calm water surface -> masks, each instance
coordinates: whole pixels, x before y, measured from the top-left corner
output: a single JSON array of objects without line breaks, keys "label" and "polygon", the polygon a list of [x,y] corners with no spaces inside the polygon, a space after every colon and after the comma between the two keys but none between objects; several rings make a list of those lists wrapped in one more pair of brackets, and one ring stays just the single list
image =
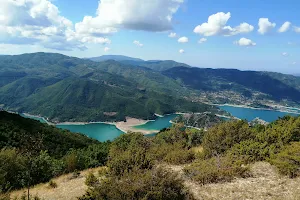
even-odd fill
[{"label": "calm water surface", "polygon": [[[113,125],[106,124],[102,123],[92,123],[94,124],[78,125],[57,125],[57,127],[75,132],[84,134],[92,138],[102,141],[113,140],[124,133],[118,129]],[[233,116],[250,121],[257,117],[258,117],[268,122],[271,122],[277,119],[286,115],[297,116],[297,114],[281,112],[277,111],[261,110],[245,108],[230,106],[218,106],[222,109],[232,114]],[[162,129],[167,128],[171,126],[170,120],[174,119],[178,115],[174,114],[170,114],[172,115],[167,115],[163,117],[158,117],[155,121],[151,121],[143,125],[136,126],[137,129],[149,130],[158,131]],[[31,117],[21,114],[21,116],[34,119],[44,123],[47,123],[43,118],[30,116]],[[147,135],[147,137],[151,137],[155,135],[155,133]]]},{"label": "calm water surface", "polygon": [[230,106],[225,105],[227,106],[218,106],[222,109],[228,112],[234,116],[239,118],[241,119],[245,119],[249,121],[250,121],[257,117],[264,120],[268,122],[271,122],[276,120],[280,117],[282,117],[286,115],[297,116],[299,115],[292,113],[281,112],[279,111],[263,110],[246,108]]}]

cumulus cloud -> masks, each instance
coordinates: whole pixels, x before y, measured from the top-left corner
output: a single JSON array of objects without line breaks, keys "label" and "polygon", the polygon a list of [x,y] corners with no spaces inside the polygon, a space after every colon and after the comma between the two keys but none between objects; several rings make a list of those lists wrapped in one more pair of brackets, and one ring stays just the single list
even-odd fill
[{"label": "cumulus cloud", "polygon": [[292,23],[288,21],[284,23],[278,30],[278,32],[282,33],[288,31],[290,28],[291,24]]},{"label": "cumulus cloud", "polygon": [[294,30],[296,33],[300,33],[300,27],[298,27],[294,26]]},{"label": "cumulus cloud", "polygon": [[141,43],[140,42],[140,41],[135,40],[133,43],[138,46],[141,47],[145,46]]},{"label": "cumulus cloud", "polygon": [[59,9],[49,0],[1,0],[0,15],[0,43],[9,44],[37,44],[47,48],[61,50],[71,50],[75,49],[86,50],[85,43],[111,43],[107,38],[88,38],[78,34],[74,31],[72,22],[66,18],[60,15]]},{"label": "cumulus cloud", "polygon": [[201,44],[207,41],[207,39],[206,38],[202,38],[197,42]]},{"label": "cumulus cloud", "polygon": [[256,43],[252,41],[249,39],[245,38],[241,38],[240,40],[233,42],[236,44],[240,46],[256,46]]},{"label": "cumulus cloud", "polygon": [[81,34],[92,35],[105,35],[117,32],[120,29],[140,30],[156,32],[160,32],[170,30],[172,29],[172,22],[173,14],[176,13],[182,3],[184,3],[184,0],[149,0],[141,2],[140,0],[101,0],[99,2],[97,12],[95,17],[89,16],[85,16],[82,22],[80,22],[75,25],[76,31]]},{"label": "cumulus cloud", "polygon": [[181,54],[185,53],[186,52],[182,49],[180,49],[179,52]]},{"label": "cumulus cloud", "polygon": [[174,32],[172,32],[167,36],[171,38],[176,38],[177,36],[178,35]]},{"label": "cumulus cloud", "polygon": [[226,13],[222,12],[217,13],[210,16],[209,17],[207,22],[202,24],[195,27],[194,32],[205,36],[222,35],[226,36],[230,36],[239,34],[252,32],[255,28],[253,26],[247,23],[242,23],[238,26],[234,27],[228,26],[226,25],[228,21],[231,17],[231,13],[230,12]]},{"label": "cumulus cloud", "polygon": [[178,42],[181,43],[186,43],[190,40],[186,37],[182,37],[178,39]]},{"label": "cumulus cloud", "polygon": [[258,24],[259,27],[258,32],[263,35],[269,32],[274,28],[275,28],[276,24],[277,23],[271,23],[268,18],[260,18]]},{"label": "cumulus cloud", "polygon": [[109,47],[105,47],[104,50],[106,52],[107,52],[111,49]]},{"label": "cumulus cloud", "polygon": [[284,52],[283,51],[282,56],[284,56],[285,57],[290,55],[286,52]]}]

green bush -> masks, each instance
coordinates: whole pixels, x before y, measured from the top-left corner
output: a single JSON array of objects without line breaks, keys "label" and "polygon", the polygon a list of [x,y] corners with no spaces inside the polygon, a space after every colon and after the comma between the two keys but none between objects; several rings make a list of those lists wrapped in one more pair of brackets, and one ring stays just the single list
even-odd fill
[{"label": "green bush", "polygon": [[80,200],[101,199],[112,199],[116,200],[131,199],[158,200],[162,199],[167,200],[185,199],[190,200],[194,199],[192,195],[187,191],[183,184],[182,180],[178,178],[178,175],[166,171],[162,169],[154,169],[152,170],[140,170],[134,171],[128,172],[130,173],[125,172],[122,177],[118,177],[114,176],[103,180],[98,186],[89,189],[83,197],[79,198]]},{"label": "green bush", "polygon": [[189,166],[185,167],[184,170],[185,174],[190,178],[204,185],[204,184],[222,182],[230,181],[235,177],[243,177],[247,176],[247,174],[248,168],[243,165],[241,161],[235,160],[230,157],[215,157],[205,160],[201,160],[194,163]]},{"label": "green bush", "polygon": [[188,146],[189,147],[193,147],[198,146],[202,143],[204,135],[204,131],[203,130],[191,129],[186,129],[186,132],[188,136],[188,142],[187,140]]},{"label": "green bush", "polygon": [[85,184],[90,187],[95,187],[99,182],[96,176],[91,172],[90,171],[86,177]]},{"label": "green bush", "polygon": [[240,143],[242,141],[250,139],[254,137],[253,131],[250,129],[248,123],[245,121],[229,121],[231,122],[227,122],[219,124],[210,129],[206,132],[204,136],[202,145],[205,153],[208,157],[219,155],[224,153],[236,144]]},{"label": "green bush", "polygon": [[155,137],[153,142],[156,144],[172,144],[179,143],[185,146],[187,146],[188,136],[185,130],[185,128],[183,124],[174,124],[170,129],[166,129],[165,131],[158,133]]},{"label": "green bush", "polygon": [[52,180],[51,180],[48,185],[49,185],[50,188],[57,188],[58,186],[56,182]]},{"label": "green bush", "polygon": [[243,160],[247,163],[251,163],[257,161],[261,161],[265,160],[269,158],[271,153],[272,153],[272,147],[270,146],[265,142],[263,143],[257,142],[254,140],[247,140],[240,142],[241,143],[235,145],[227,152],[233,156],[238,157]]},{"label": "green bush", "polygon": [[3,149],[1,150],[0,151],[0,191],[5,192],[14,189],[20,188],[24,186],[26,177],[25,176],[26,167],[27,159],[23,156],[18,154],[16,150],[17,149]]},{"label": "green bush", "polygon": [[300,175],[300,142],[295,142],[290,145],[286,146],[282,151],[277,154],[272,156],[271,161],[270,159],[271,164],[275,165],[278,169],[281,174],[286,175],[287,175],[292,178],[296,177]]},{"label": "green bush", "polygon": [[292,142],[296,142],[300,141],[300,118],[296,117],[286,116],[270,124],[266,127],[264,131],[259,132],[256,136],[256,140],[262,143],[266,143],[273,148],[273,153],[278,153],[281,149],[283,147],[288,144]]},{"label": "green bush", "polygon": [[170,164],[174,164],[176,165],[189,163],[193,161],[195,157],[194,153],[191,151],[186,149],[174,148],[172,151],[168,152],[163,160],[164,161]]},{"label": "green bush", "polygon": [[109,154],[109,160],[107,164],[111,173],[115,175],[121,175],[125,172],[129,172],[135,169],[151,169],[153,166],[153,158],[147,153],[150,148],[150,143],[149,139],[138,133],[130,133],[128,134],[124,134],[119,137],[112,143],[111,148]]}]

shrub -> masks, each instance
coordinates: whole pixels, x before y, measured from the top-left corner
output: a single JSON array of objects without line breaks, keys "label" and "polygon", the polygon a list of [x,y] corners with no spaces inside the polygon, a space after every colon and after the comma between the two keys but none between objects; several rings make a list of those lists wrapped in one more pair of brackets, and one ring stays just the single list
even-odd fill
[{"label": "shrub", "polygon": [[286,116],[272,123],[266,127],[265,131],[262,131],[258,133],[256,137],[257,141],[261,142],[262,143],[266,142],[269,146],[272,146],[273,150],[274,153],[278,153],[281,149],[283,147],[286,145],[290,144],[292,142],[296,142],[300,141],[300,118],[293,117],[289,116]]},{"label": "shrub", "polygon": [[281,152],[277,154],[272,156],[271,161],[270,159],[271,164],[275,165],[278,169],[281,174],[286,175],[287,175],[292,178],[296,177],[300,175],[300,142],[296,142],[289,145],[285,147]]},{"label": "shrub", "polygon": [[164,159],[164,161],[170,164],[176,164],[174,165],[180,164],[184,164],[192,162],[194,160],[195,156],[193,152],[189,150],[185,149],[175,149],[167,153]]},{"label": "shrub", "polygon": [[50,188],[57,188],[58,186],[56,182],[52,180],[51,180],[48,185],[49,185]]},{"label": "shrub", "polygon": [[0,150],[0,191],[5,192],[14,189],[20,188],[24,186],[25,174],[27,159],[21,155],[19,155],[15,149],[4,149]]},{"label": "shrub", "polygon": [[95,175],[91,172],[89,172],[86,178],[85,183],[87,186],[92,187],[97,186],[95,185],[99,183],[99,182]]},{"label": "shrub", "polygon": [[115,175],[121,175],[125,172],[129,172],[135,169],[151,169],[153,166],[153,158],[147,153],[150,148],[150,144],[149,139],[145,137],[141,134],[135,133],[130,133],[122,135],[113,142],[109,153],[110,159],[107,164],[111,173]]},{"label": "shrub", "polygon": [[245,121],[230,121],[232,122],[227,122],[219,124],[210,129],[206,132],[204,136],[202,145],[204,149],[205,154],[209,157],[215,156],[221,154],[222,154],[236,144],[241,142],[242,141],[250,139],[254,137],[253,133],[249,127],[248,123]]},{"label": "shrub", "polygon": [[87,192],[83,197],[79,198],[80,200],[101,199],[112,199],[116,200],[131,199],[140,199],[149,200],[162,199],[166,200],[183,199],[193,199],[192,195],[186,190],[181,179],[179,179],[177,174],[171,173],[159,168],[160,169],[146,170],[140,170],[134,171],[128,172],[130,173],[125,172],[122,177],[118,177],[114,176],[106,179],[101,182],[98,186],[94,188],[90,188]]},{"label": "shrub", "polygon": [[265,141],[264,143],[253,141],[255,140],[247,140],[240,142],[241,143],[235,145],[230,149],[228,153],[233,156],[238,157],[243,160],[247,163],[251,163],[257,161],[261,161],[265,160],[269,158],[271,153],[272,153],[272,147],[268,146],[268,145]]},{"label": "shrub", "polygon": [[187,146],[188,136],[185,130],[185,128],[183,124],[175,124],[177,125],[173,125],[171,128],[157,134],[153,142],[156,144],[172,144],[179,143],[185,146]]},{"label": "shrub", "polygon": [[229,157],[224,157],[216,158],[218,157],[214,157],[209,159],[196,162],[191,165],[184,168],[184,171],[187,176],[203,185],[205,184],[212,183],[230,181],[235,177],[243,177],[247,176],[247,174],[248,168],[243,166],[242,163]]}]

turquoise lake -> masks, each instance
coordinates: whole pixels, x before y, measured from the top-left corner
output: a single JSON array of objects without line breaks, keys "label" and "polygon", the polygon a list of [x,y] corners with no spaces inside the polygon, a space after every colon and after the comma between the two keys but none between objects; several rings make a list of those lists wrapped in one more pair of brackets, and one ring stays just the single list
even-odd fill
[{"label": "turquoise lake", "polygon": [[218,106],[222,109],[228,112],[232,115],[241,119],[245,119],[248,121],[250,121],[257,117],[264,120],[268,122],[271,122],[276,120],[280,117],[287,116],[285,115],[297,116],[297,114],[270,110],[263,110],[246,108],[230,106]]},{"label": "turquoise lake", "polygon": [[90,137],[98,140],[103,142],[104,141],[110,140],[112,141],[113,140],[122,134],[124,133],[118,129],[113,125],[101,123],[91,123],[93,124],[79,125],[57,125],[56,127],[63,129],[70,130],[71,132],[75,132],[84,134]]},{"label": "turquoise lake", "polygon": [[172,124],[169,122],[173,119],[177,116],[179,116],[176,114],[172,114],[162,117],[158,117],[155,121],[151,121],[145,124],[137,126],[134,127],[138,129],[149,130],[158,131],[162,129],[170,127]]},{"label": "turquoise lake", "polygon": [[[113,125],[106,124],[102,123],[92,123],[94,124],[78,125],[57,125],[57,127],[75,132],[84,134],[92,138],[102,141],[113,140],[124,133],[118,129]],[[268,122],[271,122],[278,119],[280,117],[287,115],[297,116],[297,114],[292,113],[288,113],[276,111],[262,110],[245,108],[229,106],[218,106],[222,109],[232,114],[233,116],[250,121],[257,117],[258,117]],[[178,115],[174,114],[170,114],[172,115],[167,115],[163,117],[158,117],[155,121],[151,121],[145,124],[134,127],[140,129],[157,131],[171,126],[170,120],[174,119]],[[21,114],[21,116],[34,119],[45,123],[47,122],[43,118],[28,116]],[[147,137],[151,137],[155,135],[155,133],[147,135]]]},{"label": "turquoise lake", "polygon": [[[98,140],[101,141],[113,140],[122,134],[124,133],[115,127],[117,126],[101,123],[91,123],[93,124],[77,125],[56,125],[56,127],[63,129],[68,130],[72,132],[81,133]],[[167,128],[171,126],[170,120],[174,119],[177,115],[175,114],[170,114],[172,115],[167,115],[163,117],[158,117],[155,121],[151,121],[143,125],[137,126],[136,127],[136,128],[145,130],[149,130],[158,131],[164,128]],[[23,114],[21,114],[21,116],[32,119],[37,120],[43,123],[47,123],[43,118],[39,117],[32,116],[28,116]],[[150,134],[146,136],[149,137],[156,135],[154,134]]]}]

